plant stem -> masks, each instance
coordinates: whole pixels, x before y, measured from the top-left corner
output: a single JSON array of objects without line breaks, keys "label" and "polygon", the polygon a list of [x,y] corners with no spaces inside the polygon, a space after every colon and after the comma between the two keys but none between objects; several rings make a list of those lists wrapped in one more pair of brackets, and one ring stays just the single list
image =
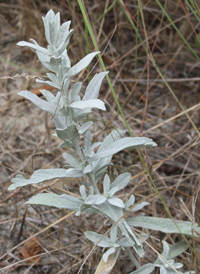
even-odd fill
[{"label": "plant stem", "polygon": [[129,257],[132,261],[138,270],[141,266],[135,257],[132,253],[129,247],[124,247],[124,248],[126,251]]}]

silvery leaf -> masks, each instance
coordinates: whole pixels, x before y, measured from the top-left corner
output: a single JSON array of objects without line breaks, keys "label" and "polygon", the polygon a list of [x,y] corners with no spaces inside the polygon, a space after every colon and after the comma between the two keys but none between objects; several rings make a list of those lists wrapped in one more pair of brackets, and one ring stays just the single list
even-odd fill
[{"label": "silvery leaf", "polygon": [[47,22],[54,21],[55,15],[54,11],[51,9],[47,12],[47,13],[45,17],[42,18],[45,18]]},{"label": "silvery leaf", "polygon": [[57,43],[61,45],[62,47],[66,39],[69,34],[69,29],[71,22],[72,21],[68,21],[64,23],[63,23],[60,28],[58,37],[58,41]]},{"label": "silvery leaf", "polygon": [[9,186],[8,190],[12,190],[17,188],[20,187],[32,184],[35,184],[43,182],[47,180],[55,179],[60,178],[71,177],[73,178],[80,177],[84,176],[80,173],[75,172],[72,170],[69,172],[68,173],[66,169],[40,169],[42,170],[37,170],[31,175],[30,179],[26,179],[25,177],[20,174],[19,174],[14,178],[11,181],[13,184]]},{"label": "silvery leaf", "polygon": [[43,22],[45,30],[45,36],[48,43],[49,45],[50,43],[50,36],[49,29],[49,25],[45,17],[42,17]]},{"label": "silvery leaf", "polygon": [[[169,250],[168,259],[172,259],[178,256],[184,252],[188,247],[188,244],[184,241],[180,241],[182,242],[179,242],[171,246]],[[158,258],[160,257],[158,257],[154,264],[158,264],[161,263],[160,259]]]},{"label": "silvery leaf", "polygon": [[154,272],[155,266],[153,264],[149,263],[147,264],[146,264],[142,266],[137,270],[134,271],[128,274],[148,274],[152,273],[153,270]]},{"label": "silvery leaf", "polygon": [[126,210],[129,210],[130,207],[134,205],[135,201],[135,196],[133,195],[132,194],[128,200],[126,200],[125,205]]},{"label": "silvery leaf", "polygon": [[77,109],[73,109],[79,122],[82,122],[83,118],[84,120],[88,114],[91,113],[91,108],[87,108],[83,110]]},{"label": "silvery leaf", "polygon": [[118,230],[117,226],[115,226],[111,229],[110,233],[110,237],[112,241],[112,242],[116,243],[117,239],[117,230]]},{"label": "silvery leaf", "polygon": [[[108,159],[109,158],[105,158],[103,159],[107,159],[107,163],[106,161],[104,166],[102,162],[101,164],[103,165],[99,167],[99,170],[97,165],[96,169],[97,168],[98,169],[93,172],[95,172],[94,176],[95,174],[95,178],[97,182],[101,179],[101,177],[105,174],[106,170],[108,167],[109,166],[114,165],[111,163],[110,162],[111,159],[110,158]],[[93,153],[90,158],[93,157],[94,153]],[[92,166],[93,162],[89,163],[91,164],[92,167],[93,165]],[[93,169],[94,171],[94,168]]]},{"label": "silvery leaf", "polygon": [[124,224],[127,230],[134,239],[139,246],[141,247],[142,246],[141,243],[141,239],[137,237],[136,236],[133,232],[131,228],[125,220],[123,220],[124,222]]},{"label": "silvery leaf", "polygon": [[55,104],[57,100],[56,99],[54,95],[48,90],[44,89],[40,90],[40,91],[46,99],[48,102],[53,103]]},{"label": "silvery leaf", "polygon": [[56,28],[56,32],[59,33],[60,27],[60,12],[59,12],[55,15],[54,19],[54,23]]},{"label": "silvery leaf", "polygon": [[163,250],[162,255],[166,260],[168,260],[169,248],[169,246],[167,242],[166,241],[162,241],[163,246]]},{"label": "silvery leaf", "polygon": [[110,145],[117,141],[117,140],[121,140],[119,139],[123,138],[124,135],[126,131],[118,129],[119,130],[114,130],[106,137],[102,143],[102,144],[98,150],[98,153],[105,150],[110,147]]},{"label": "silvery leaf", "polygon": [[[105,172],[107,168],[110,163],[112,156],[112,155],[110,156],[105,158],[99,159],[93,162],[90,161],[92,166],[95,173],[95,178],[97,182],[99,181]],[[99,148],[97,152],[98,153],[105,150],[110,147],[111,144],[116,141],[121,139],[124,136],[125,132],[125,131],[119,129],[117,130],[113,130],[104,140]],[[90,160],[92,159],[91,157]]]},{"label": "silvery leaf", "polygon": [[94,100],[81,101],[77,101],[70,104],[71,107],[74,108],[82,109],[91,108],[97,108],[102,110],[106,110],[104,102],[99,99],[92,99]]},{"label": "silvery leaf", "polygon": [[69,93],[70,104],[72,102],[73,102],[79,93],[81,89],[82,85],[82,83],[80,82],[78,82],[74,84]]},{"label": "silvery leaf", "polygon": [[[80,199],[76,198],[76,200],[69,199],[67,196],[58,195],[53,193],[41,193],[43,194],[38,194],[29,199],[29,201],[25,203],[27,204],[44,205],[48,206],[52,206],[58,208],[64,208],[77,211],[78,210],[81,203]],[[69,197],[71,196],[69,195],[68,195]],[[75,198],[74,196],[73,198]]]},{"label": "silvery leaf", "polygon": [[111,155],[113,155],[120,151],[125,149],[129,149],[143,147],[152,146],[156,146],[156,143],[153,142],[152,139],[151,139],[144,137],[133,137],[135,138],[130,137],[126,137],[113,143],[108,147],[110,148],[103,150],[105,151],[98,152],[93,156],[91,160],[95,160],[101,158],[107,157]]},{"label": "silvery leaf", "polygon": [[83,212],[86,213],[91,213],[89,214],[94,213],[100,213],[97,208],[92,208],[91,205],[84,204],[84,201],[79,208],[79,209],[76,213],[75,215],[77,216],[81,216],[79,215]]},{"label": "silvery leaf", "polygon": [[120,191],[120,190],[125,188],[128,184],[130,182],[131,174],[127,172],[126,173],[120,174],[111,185],[110,187],[111,189],[115,187],[118,187],[118,191]]},{"label": "silvery leaf", "polygon": [[77,169],[81,168],[80,167],[80,164],[78,160],[73,156],[72,155],[67,153],[63,153],[63,156],[68,163],[73,167]]},{"label": "silvery leaf", "polygon": [[92,53],[91,53],[87,55],[82,59],[75,65],[70,69],[67,75],[67,77],[71,77],[77,74],[89,65],[93,58],[99,53],[101,52],[94,52]]},{"label": "silvery leaf", "polygon": [[49,54],[45,54],[37,50],[36,49],[36,53],[38,57],[38,58],[44,67],[45,67],[51,71],[55,72],[55,71],[54,67],[51,66],[50,61],[50,56]]},{"label": "silvery leaf", "polygon": [[94,155],[94,151],[93,153],[92,149],[89,149],[87,152],[84,148],[83,151],[83,152],[86,158],[91,157]]},{"label": "silvery leaf", "polygon": [[43,17],[42,17],[45,29],[45,33],[46,39],[49,44],[51,43],[50,38],[49,22],[54,21],[55,15],[52,9],[45,15],[47,16]]},{"label": "silvery leaf", "polygon": [[73,174],[74,176],[72,177],[80,177],[84,176],[83,172],[81,170],[73,169],[75,168],[70,168],[66,170],[67,177],[71,177],[73,176],[69,176],[67,175]]},{"label": "silvery leaf", "polygon": [[87,151],[89,150],[91,145],[92,139],[92,135],[90,131],[89,130],[85,133],[84,140],[84,150]]},{"label": "silvery leaf", "polygon": [[55,45],[55,43],[57,39],[57,31],[54,24],[50,22],[49,23],[49,35],[50,33],[49,37],[50,43],[48,44],[52,45]]},{"label": "silvery leaf", "polygon": [[[68,34],[65,38],[64,42],[59,45],[56,50],[57,50],[58,55],[61,55],[65,50],[69,43],[71,35],[72,35],[73,29],[71,29]],[[70,76],[69,76],[67,77],[72,77]]]},{"label": "silvery leaf", "polygon": [[[127,218],[127,222],[130,226],[137,227],[141,227],[153,230],[160,231],[164,233],[176,233],[180,234],[179,230],[177,228],[171,219],[166,218],[152,217],[143,216],[139,217],[135,217],[128,219]],[[175,220],[176,223],[180,230],[181,230],[182,234],[192,237],[196,234],[192,232],[193,229],[200,233],[200,227],[197,227],[197,224],[194,224],[190,223],[192,222]]]},{"label": "silvery leaf", "polygon": [[88,196],[84,202],[85,204],[92,205],[98,205],[103,203],[107,200],[106,199],[103,195],[96,194],[98,195],[92,195]]},{"label": "silvery leaf", "polygon": [[112,198],[108,198],[107,201],[111,204],[115,206],[120,208],[124,208],[125,206],[122,200],[116,197],[110,197]]},{"label": "silvery leaf", "polygon": [[113,247],[110,248],[103,254],[103,258],[104,262],[107,262],[108,258],[111,254],[115,253],[115,250],[117,250]]},{"label": "silvery leaf", "polygon": [[[160,274],[168,274],[167,271],[163,265],[160,269]],[[174,273],[169,273],[172,274],[176,274]]]},{"label": "silvery leaf", "polygon": [[19,46],[26,46],[34,49],[48,55],[51,55],[49,51],[46,49],[38,45],[34,44],[24,41],[21,41],[16,44]]},{"label": "silvery leaf", "polygon": [[86,189],[84,185],[81,185],[80,188],[80,193],[83,199],[85,200],[87,198]]},{"label": "silvery leaf", "polygon": [[[144,252],[141,245],[139,241],[131,230],[131,229],[123,218],[117,223],[117,225],[121,230],[124,235],[129,241],[132,245],[132,246],[141,258],[144,254]],[[110,218],[115,222],[116,222],[123,216],[123,212],[121,208],[114,206],[110,204],[106,201],[106,202],[100,205],[100,207],[104,213],[104,214]]]},{"label": "silvery leaf", "polygon": [[181,263],[174,263],[173,265],[175,269],[179,269],[183,267],[183,264]]},{"label": "silvery leaf", "polygon": [[41,99],[35,94],[34,94],[31,92],[27,90],[22,91],[18,92],[18,95],[22,96],[27,99],[30,100],[30,101],[41,109],[46,111],[52,114],[54,114],[56,110],[56,105],[54,103],[50,103],[45,101]]},{"label": "silvery leaf", "polygon": [[56,129],[57,136],[62,140],[67,141],[72,141],[76,136],[77,138],[78,132],[76,126],[77,125],[71,125],[63,129]]},{"label": "silvery leaf", "polygon": [[92,121],[87,121],[89,122],[84,123],[79,129],[78,131],[80,135],[84,134],[89,128],[93,123]]},{"label": "silvery leaf", "polygon": [[62,53],[61,58],[62,56],[62,61],[60,67],[62,71],[61,71],[62,73],[61,74],[63,78],[65,78],[64,75],[68,72],[71,67],[71,62],[68,56],[67,50],[65,49]]},{"label": "silvery leaf", "polygon": [[106,174],[105,173],[103,184],[104,194],[108,193],[110,189],[110,179],[108,175]]},{"label": "silvery leaf", "polygon": [[97,142],[95,143],[91,146],[91,150],[94,150],[96,147],[101,145],[103,143],[101,142]]},{"label": "silvery leaf", "polygon": [[54,57],[58,57],[58,56],[55,51],[55,47],[54,47],[50,45],[49,46],[48,44],[47,49],[51,55],[56,56]]},{"label": "silvery leaf", "polygon": [[186,241],[182,241],[180,242],[179,242],[171,246],[169,251],[168,258],[168,259],[172,259],[178,256],[184,252],[188,247],[188,243],[184,242]]},{"label": "silvery leaf", "polygon": [[118,191],[118,187],[116,187],[112,188],[109,192],[106,193],[107,197],[111,197]]},{"label": "silvery leaf", "polygon": [[63,83],[63,92],[64,96],[67,96],[70,82],[70,79],[65,79]]},{"label": "silvery leaf", "polygon": [[[57,129],[65,129],[67,126],[68,125],[70,124],[69,118],[63,114],[61,112],[61,108],[59,112],[60,113],[55,112],[54,115],[53,119],[54,118],[55,125]],[[56,111],[59,107],[59,106],[56,109]],[[57,99],[56,97],[56,101],[57,103]],[[57,136],[57,135],[58,134],[54,135]]]},{"label": "silvery leaf", "polygon": [[54,73],[47,73],[47,77],[55,84],[59,86],[60,86],[60,82],[59,84],[57,77]]},{"label": "silvery leaf", "polygon": [[120,239],[117,243],[122,247],[131,247],[132,245],[128,240],[128,239],[124,237]]},{"label": "silvery leaf", "polygon": [[60,87],[59,85],[54,83],[55,82],[50,81],[46,80],[48,81],[39,80],[41,79],[36,79],[36,82],[42,83],[53,87],[59,90],[61,89],[61,85]]},{"label": "silvery leaf", "polygon": [[83,173],[86,174],[91,172],[92,171],[92,167],[89,165],[88,165],[83,169]]},{"label": "silvery leaf", "polygon": [[[60,148],[73,148],[74,150],[74,146],[72,142],[70,141],[68,142],[63,142],[57,147]],[[56,134],[56,136],[57,136],[57,135]]]},{"label": "silvery leaf", "polygon": [[57,57],[54,56],[50,57],[50,65],[52,69],[53,67],[53,71],[56,73],[60,64],[61,64],[62,59],[61,56]]},{"label": "silvery leaf", "polygon": [[[104,236],[101,234],[99,234],[95,232],[91,231],[87,231],[83,233],[85,234],[85,236],[91,241],[95,244],[101,239],[102,240],[96,245],[98,245],[98,246],[106,248],[112,246],[113,244],[109,237],[106,236],[102,237]],[[101,238],[103,237],[103,239],[102,239]]]},{"label": "silvery leaf", "polygon": [[108,71],[104,72],[102,72],[98,74],[95,74],[95,75],[92,79],[88,85],[86,89],[85,94],[82,100],[97,99],[99,94],[99,92],[103,79],[104,78],[107,73],[108,75]]},{"label": "silvery leaf", "polygon": [[151,204],[147,202],[142,202],[140,203],[134,207],[131,211],[134,212],[140,210],[145,206]]}]

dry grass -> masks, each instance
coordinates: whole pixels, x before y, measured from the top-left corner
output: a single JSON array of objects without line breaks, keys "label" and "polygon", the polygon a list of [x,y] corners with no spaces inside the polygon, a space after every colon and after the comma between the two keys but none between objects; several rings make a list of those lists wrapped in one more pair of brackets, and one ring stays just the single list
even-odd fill
[{"label": "dry grass", "polygon": [[[0,45],[0,111],[1,115],[0,132],[0,175],[0,215],[0,239],[1,273],[77,273],[81,265],[93,246],[83,235],[84,230],[94,230],[104,234],[109,227],[109,223],[99,215],[95,216],[83,215],[79,217],[70,216],[66,218],[68,211],[40,206],[27,206],[23,204],[37,192],[53,192],[57,193],[72,191],[77,194],[79,181],[71,179],[55,181],[27,187],[10,192],[7,191],[11,179],[18,173],[28,176],[36,169],[43,168],[62,167],[64,163],[57,139],[51,135],[55,131],[51,116],[46,114],[30,103],[21,99],[17,94],[20,90],[28,89],[33,91],[40,86],[35,83],[35,76],[45,76],[45,71],[38,61],[34,52],[30,49],[17,47],[16,43],[21,40],[35,39],[40,45],[45,45],[43,25],[41,18],[51,7],[55,12],[60,11],[62,20],[72,20],[71,26],[74,30],[70,45],[69,54],[73,64],[86,55],[86,41],[83,34],[84,22],[77,1],[71,1],[71,13],[62,1],[5,0],[0,3],[1,36]],[[152,172],[156,185],[172,215],[176,219],[193,221],[192,196],[198,200],[200,171],[199,166],[199,136],[186,117],[152,64],[140,43],[136,44],[136,37],[118,3],[102,19],[92,26],[99,48],[103,54],[103,58],[128,123],[134,136],[145,136],[153,139],[159,146],[142,152],[146,163],[153,167]],[[178,98],[198,128],[200,127],[199,105],[200,93],[200,64],[178,35],[154,1],[143,1],[144,6],[143,10],[149,45],[155,60]],[[133,193],[137,200],[145,197],[152,204],[139,214],[168,217],[161,202],[155,193],[153,200],[147,197],[155,192],[139,162],[139,158],[135,151],[121,153],[114,157],[113,161],[120,170],[128,169],[134,177],[126,191],[121,197],[127,197]],[[106,103],[107,113],[96,113],[97,122],[92,135],[102,140],[113,127],[126,128],[105,80],[101,89],[101,97]],[[187,41],[200,57],[200,51],[194,43],[195,35],[179,1],[168,0],[166,10]],[[84,0],[91,23],[95,22],[113,2],[111,1]],[[20,255],[23,244],[35,235],[39,238],[34,250],[41,250],[40,257],[32,251],[37,260],[27,261]],[[149,231],[151,236],[149,241],[154,248],[161,252],[161,238],[172,244],[182,238],[175,235],[164,235]],[[94,273],[96,267],[101,258],[101,250],[97,247],[83,267],[82,273]],[[113,273],[128,273],[134,270],[127,256],[122,252]],[[191,261],[190,250],[178,259],[185,264],[187,270],[194,269],[195,262]],[[137,19],[137,0],[125,1],[131,15]],[[146,255],[140,263],[153,262],[157,256],[149,248],[145,247]],[[200,32],[199,22],[186,8],[195,29]],[[88,72],[84,71],[75,81],[82,80],[87,76]],[[98,63],[92,73],[102,71]],[[144,31],[139,28],[140,35],[145,39]],[[137,51],[137,67],[135,71],[136,49]],[[90,51],[95,51],[90,40]]]}]

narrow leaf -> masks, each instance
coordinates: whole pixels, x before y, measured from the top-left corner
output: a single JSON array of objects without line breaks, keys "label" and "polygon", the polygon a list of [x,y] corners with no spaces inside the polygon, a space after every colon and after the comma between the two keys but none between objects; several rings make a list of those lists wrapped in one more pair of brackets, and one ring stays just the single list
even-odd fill
[{"label": "narrow leaf", "polygon": [[147,202],[142,202],[140,203],[134,207],[131,211],[134,211],[132,212],[140,210],[145,206],[151,204]]},{"label": "narrow leaf", "polygon": [[46,55],[51,55],[49,51],[46,49],[38,45],[33,44],[25,41],[21,41],[16,44],[19,46],[26,46],[34,49],[43,53],[48,54]]},{"label": "narrow leaf", "polygon": [[[180,234],[179,230],[177,228],[171,219],[166,218],[152,217],[142,216],[144,217],[135,217],[128,219],[127,218],[127,222],[130,226],[137,227],[142,227],[148,229],[164,232],[162,233],[176,233]],[[197,224],[192,224],[191,222],[175,220],[176,223],[180,230],[181,230],[182,234],[192,237],[193,235],[192,229],[193,231],[193,229],[200,233],[200,227],[197,227]]]},{"label": "narrow leaf", "polygon": [[98,152],[93,156],[91,160],[94,160],[116,154],[118,152],[124,149],[137,148],[141,147],[156,146],[156,143],[153,142],[152,139],[151,139],[144,137],[133,137],[135,138],[130,137],[126,137],[124,138],[119,140],[113,143],[106,149],[100,152]]},{"label": "narrow leaf", "polygon": [[77,74],[89,65],[92,60],[99,52],[93,52],[95,53],[91,53],[86,56],[70,69],[67,75],[67,77],[71,77]]},{"label": "narrow leaf", "polygon": [[116,197],[110,197],[112,198],[108,198],[108,202],[113,205],[117,207],[124,208],[125,206],[122,200]]},{"label": "narrow leaf", "polygon": [[98,74],[95,74],[95,75],[90,82],[87,87],[86,90],[85,94],[82,100],[97,99],[99,94],[99,92],[103,79],[104,78],[107,73],[108,75],[108,71],[104,72],[102,72]]},{"label": "narrow leaf", "polygon": [[78,135],[78,131],[77,130],[76,125],[71,125],[63,129],[56,129],[57,136],[62,140],[67,141],[71,141]]},{"label": "narrow leaf", "polygon": [[84,140],[84,148],[87,152],[89,150],[91,145],[92,139],[92,135],[90,131],[89,130],[85,133]]},{"label": "narrow leaf", "polygon": [[89,122],[84,123],[79,129],[78,131],[80,135],[84,134],[89,128],[93,123],[92,121],[87,121]]},{"label": "narrow leaf", "polygon": [[131,174],[127,172],[124,173],[118,176],[115,180],[111,185],[110,187],[111,189],[115,187],[118,187],[118,191],[120,191],[120,190],[125,188],[128,184],[130,182]]},{"label": "narrow leaf", "polygon": [[92,195],[88,196],[86,200],[85,199],[85,204],[92,205],[92,204],[96,205],[104,203],[106,200],[107,199],[103,196],[98,194],[96,195]]},{"label": "narrow leaf", "polygon": [[142,266],[140,266],[142,267],[137,270],[130,273],[131,274],[148,274],[152,273],[153,270],[154,272],[155,266],[153,264],[149,263],[150,264],[146,264]]},{"label": "narrow leaf", "polygon": [[[74,197],[72,197],[77,199],[75,200],[70,198],[70,195],[66,195],[65,196],[59,195],[52,193],[43,193],[41,194],[37,194],[37,195],[30,198],[28,202],[25,203],[27,204],[44,205],[59,208],[64,208],[77,211],[78,210],[81,203],[81,202],[78,198]],[[69,198],[67,197],[68,196],[69,196]]]},{"label": "narrow leaf", "polygon": [[78,82],[74,84],[69,93],[69,96],[70,102],[74,101],[75,99],[79,93],[81,89],[82,85],[82,83],[80,82]]},{"label": "narrow leaf", "polygon": [[9,186],[8,190],[12,190],[17,188],[20,187],[32,184],[35,184],[43,182],[47,180],[55,179],[60,178],[70,177],[74,178],[81,177],[84,175],[80,172],[74,172],[73,170],[69,171],[65,169],[42,169],[40,170],[36,170],[29,179],[24,178],[21,174],[19,174],[14,178],[11,181],[13,184]]},{"label": "narrow leaf", "polygon": [[104,177],[103,186],[104,194],[107,194],[109,192],[110,188],[110,179],[108,175],[106,173]]},{"label": "narrow leaf", "polygon": [[68,163],[73,167],[78,169],[80,166],[80,164],[78,160],[72,155],[67,153],[63,153],[63,156]]},{"label": "narrow leaf", "polygon": [[[168,260],[171,259],[172,259],[178,256],[184,252],[188,247],[188,244],[184,241],[180,241],[182,242],[179,242],[171,246],[169,250]],[[160,262],[159,256],[156,261],[155,260],[154,264],[159,264]]]},{"label": "narrow leaf", "polygon": [[82,109],[91,108],[97,108],[102,110],[106,110],[104,102],[99,99],[92,99],[94,100],[81,101],[77,101],[70,104],[71,107],[74,108]]},{"label": "narrow leaf", "polygon": [[55,104],[56,102],[56,98],[49,90],[44,89],[40,90],[40,91],[44,97],[45,97],[48,102],[53,103]]},{"label": "narrow leaf", "polygon": [[54,114],[56,110],[56,105],[53,103],[48,102],[41,99],[36,95],[27,90],[23,90],[23,91],[17,93],[21,96],[22,96],[27,99],[30,100],[30,101],[41,109],[46,111],[52,114]]},{"label": "narrow leaf", "polygon": [[91,172],[92,171],[92,167],[89,165],[88,165],[83,169],[83,173],[86,174]]},{"label": "narrow leaf", "polygon": [[106,236],[103,237],[103,235],[92,231],[88,231],[84,232],[85,236],[91,241],[95,244],[101,239],[101,240],[98,244],[98,246],[105,247],[110,247],[112,243],[111,242],[110,238]]}]

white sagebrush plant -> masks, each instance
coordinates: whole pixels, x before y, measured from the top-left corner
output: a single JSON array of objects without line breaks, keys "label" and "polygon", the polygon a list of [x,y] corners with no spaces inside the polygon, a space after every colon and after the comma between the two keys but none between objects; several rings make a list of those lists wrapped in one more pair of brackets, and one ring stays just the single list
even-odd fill
[{"label": "white sagebrush plant", "polygon": [[[99,52],[90,53],[72,67],[66,48],[73,30],[69,30],[70,21],[60,25],[60,13],[55,14],[51,9],[43,19],[45,30],[45,34],[48,44],[47,49],[40,46],[35,40],[31,39],[32,44],[24,41],[19,42],[17,46],[27,46],[36,50],[36,54],[43,65],[51,72],[47,73],[48,81],[35,80],[58,89],[56,97],[49,90],[40,90],[46,100],[41,99],[36,95],[25,89],[17,94],[29,100],[40,108],[52,114],[55,122],[56,131],[54,135],[62,140],[60,148],[70,148],[70,151],[74,151],[73,155],[66,152],[62,155],[67,163],[62,169],[44,169],[35,171],[29,180],[20,175],[13,178],[9,190],[28,185],[40,183],[51,179],[71,177],[76,178],[88,178],[80,184],[80,198],[66,194],[58,195],[54,193],[46,193],[38,194],[30,199],[26,204],[33,204],[51,206],[76,211],[76,216],[86,213],[100,213],[107,217],[114,226],[110,232],[110,237],[90,231],[85,232],[85,236],[91,241],[106,250],[103,256],[103,262],[107,262],[111,253],[116,260],[121,250],[126,251],[133,263],[134,274],[148,274],[159,268],[161,274],[183,273],[176,271],[183,266],[179,263],[174,263],[174,258],[184,252],[188,246],[184,241],[169,247],[167,243],[163,240],[163,252],[155,262],[141,266],[137,258],[144,256],[143,243],[149,236],[145,234],[137,235],[132,231],[131,227],[141,227],[166,233],[180,233],[171,219],[158,218],[146,216],[124,219],[123,215],[129,210],[136,212],[150,203],[142,202],[134,206],[135,200],[134,194],[124,202],[114,195],[127,186],[132,175],[127,172],[120,175],[112,182],[106,172],[114,154],[124,149],[128,149],[157,146],[151,139],[143,137],[123,137],[126,131],[114,130],[101,142],[92,143],[92,136],[89,130],[93,123],[85,118],[95,108],[106,111],[104,102],[98,99],[99,90],[104,77],[109,72],[102,72],[95,75],[88,85],[82,98],[78,95],[82,87],[82,82],[76,82],[69,90],[70,79],[89,65],[91,61]],[[194,225],[189,222],[176,221],[183,234],[192,237]],[[79,140],[81,135],[84,135],[84,145],[80,147]],[[103,178],[103,193],[98,189]],[[93,150],[98,147],[96,154]],[[194,229],[200,233],[199,228]]]}]

